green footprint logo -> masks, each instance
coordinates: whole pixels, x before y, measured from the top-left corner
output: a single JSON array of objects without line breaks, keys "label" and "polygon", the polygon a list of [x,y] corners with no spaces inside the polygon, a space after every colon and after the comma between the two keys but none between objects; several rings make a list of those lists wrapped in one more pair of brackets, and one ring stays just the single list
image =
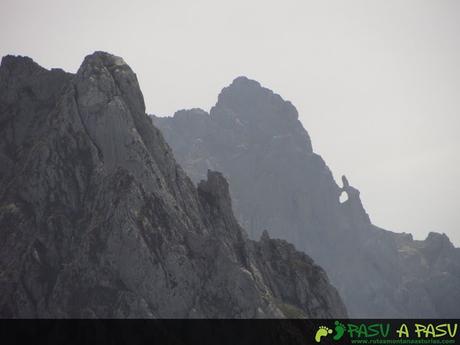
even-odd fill
[{"label": "green footprint logo", "polygon": [[343,336],[345,332],[346,329],[344,324],[340,323],[339,321],[335,321],[335,333],[336,333],[333,338],[336,341],[340,340]]},{"label": "green footprint logo", "polygon": [[319,343],[321,340],[321,338],[327,336],[333,332],[332,330],[325,326],[319,326],[319,327],[315,335],[315,341]]}]

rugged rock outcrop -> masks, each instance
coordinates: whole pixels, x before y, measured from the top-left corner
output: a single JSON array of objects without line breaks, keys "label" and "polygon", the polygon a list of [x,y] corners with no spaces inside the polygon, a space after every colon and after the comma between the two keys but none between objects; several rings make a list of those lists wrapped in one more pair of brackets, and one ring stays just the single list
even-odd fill
[{"label": "rugged rock outcrop", "polygon": [[145,113],[144,101],[135,75],[123,59],[101,52],[87,56],[75,76],[60,70],[45,70],[27,57],[3,57],[0,72],[0,317],[286,317],[345,317],[346,312],[339,296],[321,269],[306,255],[298,252],[286,242],[263,237],[260,242],[249,240],[233,215],[227,182],[219,172],[209,172],[197,189],[174,160],[171,150]]},{"label": "rugged rock outcrop", "polygon": [[[257,82],[240,76],[229,86],[223,89],[209,114],[200,109],[180,110],[171,118],[153,117],[153,122],[161,129],[179,162],[194,181],[202,179],[208,169],[221,171],[228,178],[236,216],[252,238],[258,238],[265,228],[273,237],[286,239],[310,255],[323,266],[343,298],[352,317],[386,317],[459,317],[460,307],[460,249],[453,247],[445,235],[432,234],[424,241],[414,241],[410,235],[393,233],[373,225],[361,202],[358,190],[350,185],[346,177],[342,178],[343,187],[338,186],[323,159],[313,151],[310,138],[300,122],[294,106]],[[340,202],[340,193],[347,193],[347,201]]]}]

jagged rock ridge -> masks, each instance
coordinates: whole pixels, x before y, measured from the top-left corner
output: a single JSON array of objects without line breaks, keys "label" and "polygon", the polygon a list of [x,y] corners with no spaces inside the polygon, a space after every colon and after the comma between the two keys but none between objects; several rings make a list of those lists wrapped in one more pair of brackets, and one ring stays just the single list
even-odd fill
[{"label": "jagged rock ridge", "polygon": [[233,215],[227,182],[220,173],[210,171],[197,189],[174,159],[170,149],[145,113],[144,101],[135,75],[123,59],[101,52],[87,56],[75,76],[60,70],[46,70],[28,58],[8,56],[3,58],[0,71],[0,317],[345,317],[346,311],[337,292],[329,283],[324,271],[309,258],[284,241],[271,239],[266,235],[259,241],[249,240]]},{"label": "jagged rock ridge", "polygon": [[[265,228],[273,237],[286,239],[310,255],[324,267],[346,303],[349,313],[354,317],[431,317],[460,317],[460,249],[453,247],[445,236],[432,234],[424,241],[414,241],[411,236],[387,231],[373,225],[361,202],[358,190],[349,184],[346,176],[342,178],[343,187],[338,186],[323,159],[313,151],[310,137],[298,119],[297,111],[292,104],[258,83],[245,77],[239,77],[220,93],[216,104],[209,113],[199,109],[180,110],[171,118],[153,117],[153,122],[161,129],[179,162],[194,181],[201,180],[208,169],[221,171],[228,178],[236,216],[252,238],[258,238]],[[341,192],[347,193],[348,199],[342,204],[339,200]],[[439,241],[439,236],[443,245],[433,245]]]}]

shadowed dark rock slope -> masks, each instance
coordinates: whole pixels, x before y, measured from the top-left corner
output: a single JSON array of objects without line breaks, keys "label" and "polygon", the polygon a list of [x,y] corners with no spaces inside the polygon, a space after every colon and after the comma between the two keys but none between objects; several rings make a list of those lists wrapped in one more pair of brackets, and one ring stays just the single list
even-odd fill
[{"label": "shadowed dark rock slope", "polygon": [[122,59],[102,52],[87,56],[75,76],[60,70],[45,70],[28,58],[8,56],[3,58],[0,69],[0,317],[213,317],[345,317],[346,311],[336,290],[329,283],[325,273],[306,255],[297,251],[285,241],[270,239],[266,233],[258,242],[249,240],[233,215],[227,182],[220,173],[212,172],[196,188],[174,159],[170,149],[145,113],[144,101],[135,75]]},{"label": "shadowed dark rock slope", "polygon": [[[178,111],[172,118],[154,118],[154,123],[162,130],[176,158],[195,182],[204,177],[208,169],[221,171],[228,179],[236,216],[252,238],[259,238],[264,228],[274,237],[286,239],[310,255],[323,266],[340,293],[352,317],[432,317],[460,317],[460,249],[454,247],[446,236],[433,233],[424,241],[414,241],[410,234],[398,234],[381,229],[373,225],[363,207],[357,190],[343,177],[343,186],[339,187],[334,180],[331,172],[321,157],[313,152],[310,137],[298,119],[298,114],[294,106],[255,81],[240,76],[229,86],[223,89],[209,114],[199,109]],[[340,204],[339,197],[342,192],[348,193],[348,200]]]}]

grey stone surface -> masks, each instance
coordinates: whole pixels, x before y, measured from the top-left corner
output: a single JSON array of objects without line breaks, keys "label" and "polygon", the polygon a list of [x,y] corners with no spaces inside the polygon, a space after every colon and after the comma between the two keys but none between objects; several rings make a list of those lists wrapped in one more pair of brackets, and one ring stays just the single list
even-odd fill
[{"label": "grey stone surface", "polygon": [[[343,187],[337,185],[330,170],[321,157],[313,151],[309,136],[299,121],[297,112],[293,105],[257,82],[240,76],[220,93],[217,103],[209,113],[199,109],[180,110],[171,118],[153,117],[153,121],[162,131],[176,158],[195,183],[205,176],[208,169],[221,171],[228,180],[236,217],[252,238],[259,238],[265,228],[272,237],[285,239],[310,255],[324,268],[339,291],[352,317],[424,317],[439,318],[460,317],[460,249],[454,248],[445,235],[432,234],[424,241],[414,241],[410,235],[391,232],[373,225],[361,202],[358,190],[350,185],[346,177],[342,178]],[[343,191],[349,198],[341,204],[339,197]]]},{"label": "grey stone surface", "polygon": [[294,317],[345,317],[346,310],[337,292],[321,269],[306,255],[296,251],[292,245],[265,236],[259,241],[250,240],[233,216],[227,181],[220,173],[209,171],[197,188],[174,160],[171,150],[145,112],[144,102],[135,74],[121,58],[101,52],[87,56],[75,76],[60,70],[45,70],[28,58],[9,56],[3,58],[0,68],[0,317],[105,317],[114,318],[137,317],[210,317],[215,318]]}]

